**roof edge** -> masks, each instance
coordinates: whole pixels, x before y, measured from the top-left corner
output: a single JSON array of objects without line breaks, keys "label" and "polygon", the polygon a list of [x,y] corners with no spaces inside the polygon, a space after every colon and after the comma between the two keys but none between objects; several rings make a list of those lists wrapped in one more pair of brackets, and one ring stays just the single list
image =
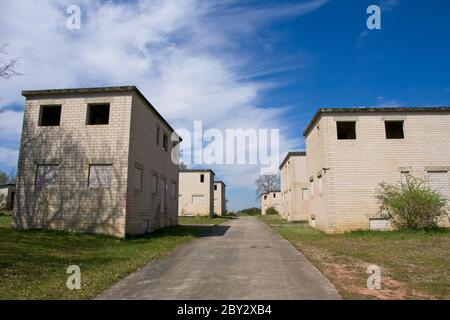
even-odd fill
[{"label": "roof edge", "polygon": [[450,112],[450,106],[441,106],[437,107],[385,107],[381,108],[375,107],[348,108],[319,108],[302,134],[306,137],[310,132],[316,123],[319,118],[325,113],[329,114],[336,113],[373,113],[378,112],[383,113],[393,113],[398,112],[409,113],[432,112]]},{"label": "roof edge", "polygon": [[213,170],[211,169],[180,169],[179,172],[182,173],[212,173],[215,177],[215,174]]},{"label": "roof edge", "polygon": [[292,152],[288,152],[281,164],[280,163],[279,169],[281,170],[282,168],[286,163],[289,159],[290,157],[295,156],[306,156],[306,151],[294,151]]},{"label": "roof edge", "polygon": [[[80,88],[55,89],[35,90],[26,90],[22,91],[22,96],[26,97],[50,95],[71,94],[103,93],[128,92],[133,92],[137,94],[157,117],[160,120],[173,132],[176,132],[171,125],[164,118],[159,112],[149,101],[137,87],[133,85],[126,85],[124,86],[96,87]],[[182,140],[180,136],[180,141]]]}]

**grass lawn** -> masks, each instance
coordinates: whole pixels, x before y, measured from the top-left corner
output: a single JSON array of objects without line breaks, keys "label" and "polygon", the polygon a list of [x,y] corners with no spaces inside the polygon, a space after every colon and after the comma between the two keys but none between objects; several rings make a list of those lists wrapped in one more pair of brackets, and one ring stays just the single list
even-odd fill
[{"label": "grass lawn", "polygon": [[[11,216],[0,213],[0,299],[86,299],[93,298],[125,276],[152,261],[163,258],[168,253],[176,247],[198,236],[207,227],[174,227],[160,230],[148,236],[125,240],[121,240],[109,237],[48,231],[35,231],[17,232],[10,228]],[[67,276],[66,270],[71,265],[77,265],[81,268],[82,290],[69,291],[66,287]]]},{"label": "grass lawn", "polygon": [[270,225],[297,225],[297,223],[287,221],[287,220],[282,218],[278,215],[261,215],[257,217],[264,222]]},{"label": "grass lawn", "polygon": [[211,217],[199,217],[195,216],[197,217],[179,217],[179,224],[184,225],[191,225],[189,224],[197,225],[208,224],[219,225],[232,218],[228,217],[217,217],[219,216]]},{"label": "grass lawn", "polygon": [[[378,232],[370,231],[360,231],[335,235],[329,235],[305,225],[291,227],[272,227],[278,232],[297,247],[336,287],[344,298],[349,299],[450,299],[450,230],[438,230],[429,232],[407,231]],[[368,265],[376,265],[381,267],[382,277],[381,290],[373,290],[367,289],[366,282],[369,275],[366,272]]]}]

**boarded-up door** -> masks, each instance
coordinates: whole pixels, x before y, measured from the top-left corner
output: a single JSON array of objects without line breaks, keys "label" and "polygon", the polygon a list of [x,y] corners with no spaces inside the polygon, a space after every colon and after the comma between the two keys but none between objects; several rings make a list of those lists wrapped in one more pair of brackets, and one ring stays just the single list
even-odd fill
[{"label": "boarded-up door", "polygon": [[428,172],[428,178],[429,188],[440,193],[443,197],[449,198],[449,186],[448,173],[446,172]]}]

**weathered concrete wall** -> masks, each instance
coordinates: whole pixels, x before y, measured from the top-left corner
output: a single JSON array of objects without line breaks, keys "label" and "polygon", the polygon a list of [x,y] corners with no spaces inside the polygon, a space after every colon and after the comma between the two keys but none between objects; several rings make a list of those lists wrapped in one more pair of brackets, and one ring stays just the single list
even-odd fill
[{"label": "weathered concrete wall", "polygon": [[288,155],[284,162],[284,164],[281,168],[280,173],[281,197],[281,216],[289,221],[309,221],[308,207],[309,195],[309,189],[306,163],[307,165],[306,155],[294,155]]},{"label": "weathered concrete wall", "polygon": [[[450,165],[450,113],[425,112],[389,113],[370,112],[353,115],[345,114],[324,114],[306,137],[308,176],[313,179],[314,195],[310,195],[310,214],[316,216],[315,227],[330,232],[339,232],[358,229],[368,229],[370,219],[379,218],[378,210],[379,206],[375,197],[380,182],[395,183],[400,182],[402,172],[408,172],[416,176],[428,179],[429,172],[443,172],[448,185]],[[336,121],[356,121],[356,140],[337,140]],[[404,120],[404,139],[387,139],[385,132],[385,121]],[[449,225],[448,219],[444,219],[443,225]]]},{"label": "weathered concrete wall", "polygon": [[[171,131],[153,112],[138,95],[134,94],[132,107],[128,175],[127,209],[126,232],[130,234],[139,234],[152,231],[161,227],[173,226],[178,224],[178,166],[171,160],[171,155],[174,145],[171,140]],[[163,150],[163,135],[168,136],[168,150]],[[136,179],[141,180],[141,186],[136,186]],[[141,174],[141,178],[134,176]],[[159,140],[156,138],[159,131]]]},{"label": "weathered concrete wall", "polygon": [[[214,175],[211,171],[187,172],[180,171],[179,178],[179,209],[178,214],[181,216],[212,216],[214,213]],[[204,182],[201,182],[201,175],[204,175]]]},{"label": "weathered concrete wall", "polygon": [[273,207],[280,213],[282,212],[281,193],[282,192],[269,192],[271,193],[263,194],[261,197],[261,211],[262,215],[266,215],[266,210],[271,207]]},{"label": "weathered concrete wall", "polygon": [[[126,192],[127,184],[132,94],[128,93],[88,94],[64,94],[52,96],[38,96],[28,98],[26,102],[18,168],[16,205],[13,222],[13,226],[19,229],[39,228],[100,233],[121,237],[125,235]],[[90,164],[112,164],[111,188],[106,189],[92,189],[88,187],[89,170]],[[109,125],[87,125],[87,106],[92,103],[110,103]],[[40,107],[43,105],[62,105],[60,126],[52,127],[39,127]],[[36,188],[36,174],[38,165],[59,165],[58,175],[54,183],[42,189]]]},{"label": "weathered concrete wall", "polygon": [[226,188],[224,184],[220,182],[216,182],[215,184],[214,182],[214,212],[216,215],[221,216],[225,214],[226,212],[226,202],[225,204],[226,198]]}]

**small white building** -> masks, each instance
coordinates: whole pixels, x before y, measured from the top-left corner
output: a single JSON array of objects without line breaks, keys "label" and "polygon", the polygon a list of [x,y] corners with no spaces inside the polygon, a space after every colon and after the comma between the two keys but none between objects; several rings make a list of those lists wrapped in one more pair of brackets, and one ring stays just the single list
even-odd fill
[{"label": "small white building", "polygon": [[214,216],[214,179],[215,173],[211,170],[180,170],[179,175],[179,203],[178,212],[179,216]]},{"label": "small white building", "polygon": [[0,209],[5,208],[12,207],[14,203],[15,197],[15,185],[13,184],[7,184],[5,185],[0,185]]},{"label": "small white building", "polygon": [[271,207],[275,208],[280,214],[282,211],[281,198],[281,194],[280,190],[275,192],[271,192],[267,193],[261,195],[261,213],[262,215],[266,215],[266,210]]},{"label": "small white building", "polygon": [[225,189],[226,191],[226,186],[224,182],[220,181],[216,181],[214,184],[214,211],[215,215],[220,216],[222,216],[226,214],[226,194]]}]

